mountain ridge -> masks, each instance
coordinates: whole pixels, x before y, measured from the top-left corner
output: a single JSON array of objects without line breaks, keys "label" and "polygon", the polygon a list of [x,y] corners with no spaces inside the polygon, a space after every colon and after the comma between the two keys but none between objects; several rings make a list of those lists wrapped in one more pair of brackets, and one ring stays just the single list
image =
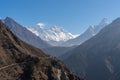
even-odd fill
[{"label": "mountain ridge", "polygon": [[0,71],[0,79],[3,80],[83,80],[81,79],[75,75],[65,67],[65,66],[61,61],[56,59],[51,56],[44,53],[44,52],[37,48],[33,47],[33,46],[26,43],[22,41],[13,34],[4,23],[0,20],[0,59],[1,57],[0,64],[1,69],[5,69]]},{"label": "mountain ridge", "polygon": [[9,17],[5,17],[7,18],[3,20],[3,21],[14,34],[24,41],[28,43],[33,45],[34,46],[39,47],[37,48],[43,49],[41,48],[51,47],[51,45],[44,41],[40,38],[35,35],[24,27],[15,21],[11,18]]},{"label": "mountain ridge", "polygon": [[[82,76],[85,76],[86,80],[118,80],[120,79],[119,76],[119,69],[120,65],[119,61],[120,51],[120,45],[119,47],[120,41],[120,37],[119,39],[120,31],[120,18],[118,18],[111,23],[105,27],[96,35],[87,41],[76,48],[72,51],[71,50],[71,55],[65,59],[64,60],[64,61],[68,66],[69,67],[73,70],[78,74]],[[80,72],[78,71],[83,70]],[[74,66],[78,65],[77,66],[77,67]]]},{"label": "mountain ridge", "polygon": [[60,46],[58,45],[70,39],[76,38],[78,35],[74,35],[69,32],[65,31],[63,28],[56,26],[54,26],[48,29],[41,28],[41,26],[39,25],[37,25],[33,27],[27,27],[28,31],[29,30],[41,38],[46,41],[50,44],[52,44],[56,46]]},{"label": "mountain ridge", "polygon": [[70,46],[79,45],[83,43],[88,40],[94,36],[103,28],[109,24],[108,20],[109,19],[105,18],[97,25],[90,25],[90,27],[88,27],[88,28],[84,33],[77,37],[73,39],[71,39],[61,44],[61,46]]}]

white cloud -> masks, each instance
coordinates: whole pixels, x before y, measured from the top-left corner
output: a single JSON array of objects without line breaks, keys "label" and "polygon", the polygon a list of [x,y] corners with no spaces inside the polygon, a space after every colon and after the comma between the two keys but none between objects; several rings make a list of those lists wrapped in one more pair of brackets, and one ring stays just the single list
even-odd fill
[{"label": "white cloud", "polygon": [[41,27],[39,28],[44,28],[45,26],[45,24],[43,23],[38,23],[37,26]]}]

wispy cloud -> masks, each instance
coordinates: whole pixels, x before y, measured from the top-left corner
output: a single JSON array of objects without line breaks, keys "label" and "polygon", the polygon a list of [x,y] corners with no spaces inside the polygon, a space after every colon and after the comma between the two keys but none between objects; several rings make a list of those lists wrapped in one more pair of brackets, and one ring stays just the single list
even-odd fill
[{"label": "wispy cloud", "polygon": [[44,28],[46,24],[40,22],[40,23],[37,24],[37,26],[41,27],[39,28]]}]

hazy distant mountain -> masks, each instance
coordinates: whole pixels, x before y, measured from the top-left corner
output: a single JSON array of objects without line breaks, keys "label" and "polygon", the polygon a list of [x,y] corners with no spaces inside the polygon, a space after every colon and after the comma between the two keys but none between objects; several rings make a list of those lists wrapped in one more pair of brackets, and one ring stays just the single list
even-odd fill
[{"label": "hazy distant mountain", "polygon": [[68,52],[72,54],[71,55],[67,57],[64,61],[68,66],[69,67],[78,74],[80,75],[84,75],[86,79],[87,80],[120,80],[120,18],[119,18],[115,20],[110,24],[101,30],[98,34],[76,48],[74,49],[70,52]]},{"label": "hazy distant mountain", "polygon": [[32,27],[30,27],[26,28],[38,36],[42,39],[55,46],[57,46],[62,43],[70,39],[76,38],[78,35],[74,35],[57,26],[54,26],[49,29],[44,29],[41,24],[37,24],[36,26]]},{"label": "hazy distant mountain", "polygon": [[58,58],[62,59],[64,58],[62,57],[67,55],[65,53],[69,51],[70,51],[76,47],[77,46],[67,47],[60,47],[54,46],[56,47],[52,47],[43,49],[45,52],[46,53],[47,53],[53,56]]},{"label": "hazy distant mountain", "polygon": [[63,46],[68,46],[79,45],[86,41],[87,40],[94,36],[103,28],[110,23],[108,21],[105,17],[98,25],[92,25],[82,34],[76,38],[72,39],[71,39],[67,41],[60,45]]},{"label": "hazy distant mountain", "polygon": [[44,48],[51,47],[51,45],[44,41],[40,38],[24,27],[12,19],[8,17],[4,20],[4,22],[9,28],[12,32],[22,40],[28,43],[41,49]]},{"label": "hazy distant mountain", "polygon": [[66,68],[66,67],[61,61],[56,59],[51,56],[47,55],[41,51],[41,50],[30,45],[22,41],[13,34],[1,20],[0,22],[0,80],[83,80],[78,77]]}]

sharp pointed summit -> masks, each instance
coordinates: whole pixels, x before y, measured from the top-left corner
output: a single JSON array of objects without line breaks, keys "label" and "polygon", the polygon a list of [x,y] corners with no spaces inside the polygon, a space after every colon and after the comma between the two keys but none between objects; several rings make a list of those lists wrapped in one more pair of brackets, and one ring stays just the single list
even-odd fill
[{"label": "sharp pointed summit", "polygon": [[79,45],[83,43],[89,39],[94,36],[98,33],[99,33],[99,31],[109,24],[109,20],[108,22],[107,18],[105,18],[97,25],[92,25],[89,27],[88,28],[84,33],[77,37],[73,39],[71,39],[67,41],[60,45],[63,46],[70,46]]}]

